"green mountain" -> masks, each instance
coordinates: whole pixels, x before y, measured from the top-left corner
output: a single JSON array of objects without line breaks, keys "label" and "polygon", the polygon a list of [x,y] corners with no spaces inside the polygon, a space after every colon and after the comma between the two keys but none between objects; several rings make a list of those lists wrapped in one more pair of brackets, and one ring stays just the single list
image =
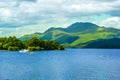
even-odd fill
[{"label": "green mountain", "polygon": [[51,28],[46,31],[43,33],[36,33],[22,36],[22,37],[19,38],[22,40],[27,40],[32,38],[33,37],[42,38],[44,40],[52,40],[56,41],[60,43],[66,47],[75,47],[79,48],[84,47],[91,41],[94,41],[102,39],[120,38],[120,31],[119,29],[109,28],[101,27],[95,24],[86,22],[84,23],[80,22],[76,22],[78,23],[75,23],[71,25],[66,28]]}]

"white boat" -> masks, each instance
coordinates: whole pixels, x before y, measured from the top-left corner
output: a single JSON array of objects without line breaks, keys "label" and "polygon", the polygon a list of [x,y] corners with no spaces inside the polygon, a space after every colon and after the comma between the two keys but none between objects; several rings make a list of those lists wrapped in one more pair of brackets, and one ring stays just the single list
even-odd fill
[{"label": "white boat", "polygon": [[22,53],[26,53],[30,51],[26,49],[25,49],[23,49],[18,52]]}]

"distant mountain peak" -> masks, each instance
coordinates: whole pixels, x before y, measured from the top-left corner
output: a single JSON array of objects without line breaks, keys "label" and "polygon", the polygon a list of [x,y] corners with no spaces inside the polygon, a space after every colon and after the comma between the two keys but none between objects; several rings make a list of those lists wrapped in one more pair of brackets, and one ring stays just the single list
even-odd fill
[{"label": "distant mountain peak", "polygon": [[[76,25],[79,25],[79,27],[87,27],[88,25],[89,27],[94,26],[94,27],[100,27],[99,26],[93,23],[90,23],[90,22],[77,22],[72,24],[72,25],[68,26],[68,29],[69,27],[75,27]],[[78,26],[77,26],[78,27]]]},{"label": "distant mountain peak", "polygon": [[89,29],[89,31],[93,30],[94,28],[94,30],[99,27],[98,25],[88,22],[78,22],[74,23],[72,25],[68,26],[67,31],[68,32],[78,32],[85,31]]},{"label": "distant mountain peak", "polygon": [[43,33],[51,32],[55,30],[61,30],[62,31],[74,33],[75,32],[84,32],[88,31],[89,28],[89,31],[93,31],[97,29],[99,26],[95,24],[88,22],[77,22],[75,23],[74,23],[66,28],[57,27],[59,28],[52,27],[50,28],[46,31]]}]

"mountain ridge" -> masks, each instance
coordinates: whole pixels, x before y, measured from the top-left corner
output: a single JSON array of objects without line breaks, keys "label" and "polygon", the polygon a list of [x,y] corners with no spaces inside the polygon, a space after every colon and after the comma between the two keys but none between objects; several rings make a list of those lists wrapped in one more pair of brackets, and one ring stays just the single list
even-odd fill
[{"label": "mountain ridge", "polygon": [[74,23],[66,28],[53,28],[55,27],[50,28],[43,33],[38,33],[27,35],[20,37],[20,40],[27,40],[32,38],[33,37],[42,38],[44,40],[53,40],[58,42],[64,46],[67,47],[74,47],[81,48],[87,45],[85,44],[91,41],[94,41],[95,39],[95,41],[99,39],[105,39],[116,38],[120,38],[120,30],[118,29],[111,28],[101,27],[95,24],[87,22],[77,22],[75,23]]}]

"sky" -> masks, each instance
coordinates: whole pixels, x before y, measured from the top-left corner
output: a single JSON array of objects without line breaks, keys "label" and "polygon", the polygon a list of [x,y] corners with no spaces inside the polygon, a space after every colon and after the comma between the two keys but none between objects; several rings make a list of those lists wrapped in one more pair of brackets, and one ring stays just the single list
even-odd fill
[{"label": "sky", "polygon": [[49,28],[52,27],[66,27],[71,24],[77,22],[91,22],[100,25],[100,26],[111,27],[115,28],[120,29],[120,0],[0,0],[0,37],[9,36],[13,36],[13,35],[18,37],[22,36],[26,34],[29,34],[37,32],[43,32]]}]

